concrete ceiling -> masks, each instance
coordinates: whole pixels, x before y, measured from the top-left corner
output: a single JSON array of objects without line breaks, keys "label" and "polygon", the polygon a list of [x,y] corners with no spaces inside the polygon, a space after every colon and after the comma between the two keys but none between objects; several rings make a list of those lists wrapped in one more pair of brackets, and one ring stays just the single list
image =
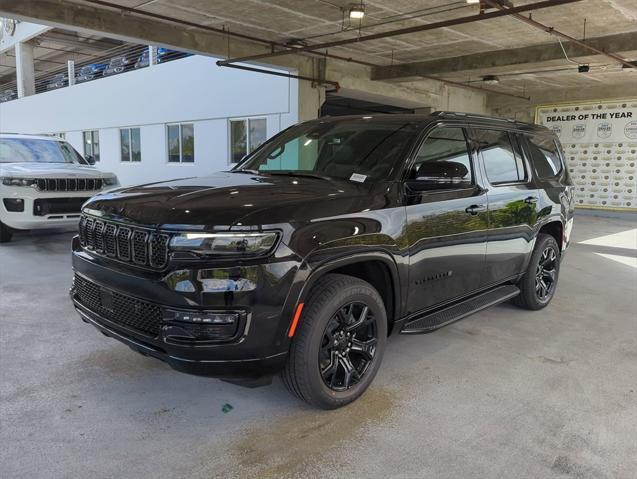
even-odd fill
[{"label": "concrete ceiling", "polygon": [[[350,21],[343,13],[352,2],[344,0],[109,0],[109,4],[132,8],[142,13],[157,14],[198,25],[228,29],[232,32],[252,35],[268,40],[283,43],[292,39],[302,39],[309,45],[442,21],[477,14],[479,6],[466,4],[465,0],[390,0],[364,0],[366,14],[362,22]],[[440,59],[483,54],[485,58],[509,55],[511,50],[545,46],[554,52],[559,46],[555,37],[509,16],[331,48],[329,52],[372,63],[381,67],[374,70],[375,75],[388,67]],[[590,64],[590,73],[577,73],[577,64],[555,55],[545,59],[540,55],[522,63],[507,64],[504,60],[498,66],[474,64],[471,69],[456,71],[428,68],[424,72],[438,78],[519,94],[550,89],[594,87],[601,83],[611,86],[637,84],[637,72],[622,71],[620,63],[604,56],[579,54],[575,62]],[[585,26],[587,39],[606,37],[625,33],[637,35],[637,0],[583,0],[578,2],[533,11],[532,18],[581,40]],[[58,3],[66,8],[76,5],[94,7],[96,17],[101,12],[117,10],[101,2],[86,0],[65,0]],[[628,60],[637,60],[637,42],[632,42],[633,36],[621,45],[619,53]],[[497,74],[500,81],[497,86],[483,84],[481,77]],[[539,0],[513,0],[513,6],[535,3]],[[414,77],[393,78],[392,81],[413,81]],[[199,30],[194,26],[177,26],[187,31]],[[129,12],[120,12],[124,16],[137,14]],[[231,53],[233,40],[228,40]]]}]

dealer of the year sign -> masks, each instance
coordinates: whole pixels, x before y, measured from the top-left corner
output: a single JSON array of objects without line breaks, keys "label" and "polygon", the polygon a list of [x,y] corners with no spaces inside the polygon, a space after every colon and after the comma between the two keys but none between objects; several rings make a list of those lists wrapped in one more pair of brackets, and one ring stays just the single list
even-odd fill
[{"label": "dealer of the year sign", "polygon": [[537,108],[536,116],[537,122],[548,127],[558,135],[564,149],[569,170],[576,188],[576,203],[581,206],[622,209],[635,209],[637,205],[637,100],[626,101],[573,104],[558,106],[541,106]]}]

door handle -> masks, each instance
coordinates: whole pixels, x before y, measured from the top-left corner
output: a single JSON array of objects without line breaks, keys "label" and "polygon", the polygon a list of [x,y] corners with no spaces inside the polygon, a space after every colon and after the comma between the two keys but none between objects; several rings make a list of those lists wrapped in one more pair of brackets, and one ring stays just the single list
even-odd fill
[{"label": "door handle", "polygon": [[538,197],[532,196],[528,196],[530,197],[525,198],[524,202],[527,204],[536,204],[538,201]]},{"label": "door handle", "polygon": [[472,215],[477,215],[479,212],[486,211],[486,206],[484,205],[479,205],[475,204],[477,205],[472,205],[466,208],[465,212]]}]

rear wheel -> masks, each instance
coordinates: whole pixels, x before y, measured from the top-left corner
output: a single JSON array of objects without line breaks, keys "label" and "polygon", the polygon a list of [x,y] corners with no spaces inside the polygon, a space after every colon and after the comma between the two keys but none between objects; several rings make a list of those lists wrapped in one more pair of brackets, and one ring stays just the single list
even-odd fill
[{"label": "rear wheel", "polygon": [[12,231],[9,227],[4,224],[4,223],[0,222],[0,243],[3,243],[8,242],[11,240],[13,232]]},{"label": "rear wheel", "polygon": [[357,278],[336,274],[329,274],[319,280],[310,293],[292,344],[287,364],[282,374],[283,382],[291,392],[311,405],[325,409],[334,409],[345,405],[355,400],[367,389],[377,372],[383,356],[387,334],[387,322],[385,309],[380,295],[370,284]]},{"label": "rear wheel", "polygon": [[536,243],[532,256],[525,274],[518,284],[520,288],[521,292],[514,300],[516,304],[526,309],[535,310],[543,308],[549,304],[555,293],[559,276],[560,258],[560,252],[559,247],[556,241],[552,236],[545,234],[539,234]]}]

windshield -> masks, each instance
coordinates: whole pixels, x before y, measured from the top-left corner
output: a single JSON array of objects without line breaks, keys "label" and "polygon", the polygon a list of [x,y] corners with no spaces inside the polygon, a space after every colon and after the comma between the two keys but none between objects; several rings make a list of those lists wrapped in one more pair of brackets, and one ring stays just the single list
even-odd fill
[{"label": "windshield", "polygon": [[54,139],[50,140],[25,138],[0,138],[0,163],[30,162],[47,163],[65,163],[88,164],[68,143]]},{"label": "windshield", "polygon": [[412,122],[390,121],[383,122],[362,119],[354,121],[334,121],[303,124],[292,128],[269,141],[238,165],[235,171],[248,170],[266,174],[280,174],[284,173],[343,179],[349,179],[359,182],[384,180],[389,178],[400,160],[404,157],[406,148],[410,145],[418,126]]}]

